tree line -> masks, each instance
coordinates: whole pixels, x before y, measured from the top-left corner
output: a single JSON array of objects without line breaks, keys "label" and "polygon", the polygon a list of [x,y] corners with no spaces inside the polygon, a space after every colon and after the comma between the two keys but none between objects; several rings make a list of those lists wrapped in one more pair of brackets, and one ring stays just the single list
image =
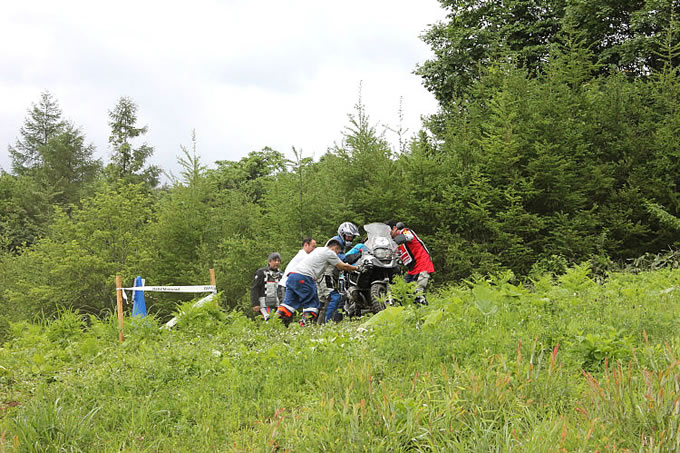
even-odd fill
[{"label": "tree line", "polygon": [[[0,174],[0,307],[14,319],[53,313],[63,305],[98,314],[115,306],[114,275],[121,274],[127,282],[139,274],[154,284],[186,284],[206,281],[207,268],[215,267],[218,285],[230,307],[246,306],[249,281],[271,251],[280,251],[285,262],[293,256],[304,235],[326,240],[343,220],[360,224],[391,219],[401,220],[418,232],[431,249],[436,269],[434,284],[451,284],[471,276],[511,269],[519,280],[543,272],[559,272],[567,264],[588,261],[603,272],[629,259],[679,246],[680,100],[678,0],[597,1],[519,0],[439,0],[448,13],[447,19],[430,27],[422,37],[432,48],[435,56],[414,70],[440,102],[439,112],[424,119],[422,129],[400,141],[396,149],[389,144],[384,127],[372,122],[360,98],[341,136],[317,161],[293,148],[294,160],[271,148],[253,151],[238,161],[201,162],[198,136],[178,151],[181,174],[159,187],[160,169],[146,164],[153,147],[138,143],[147,129],[137,125],[137,104],[125,97],[109,112],[111,160],[105,167],[79,128],[64,120],[54,97],[45,92],[29,112],[17,142],[9,147],[13,170]],[[172,312],[176,297],[148,295],[150,309],[164,316]]]}]

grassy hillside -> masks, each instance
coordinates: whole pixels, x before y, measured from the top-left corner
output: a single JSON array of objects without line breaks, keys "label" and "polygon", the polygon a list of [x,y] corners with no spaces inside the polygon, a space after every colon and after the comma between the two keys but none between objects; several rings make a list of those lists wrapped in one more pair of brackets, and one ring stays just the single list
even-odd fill
[{"label": "grassy hillside", "polygon": [[305,328],[253,321],[236,312],[226,314],[213,307],[193,311],[187,305],[176,329],[162,331],[154,319],[131,321],[126,325],[126,342],[118,344],[115,320],[81,319],[70,311],[46,325],[13,324],[0,351],[0,451],[495,451],[657,451],[680,450],[680,405],[678,319],[680,312],[680,270],[665,270],[636,274],[614,274],[602,284],[591,280],[585,267],[576,267],[556,280],[545,276],[531,289],[511,284],[509,274],[441,290],[426,308],[393,307],[371,318],[333,325]]}]

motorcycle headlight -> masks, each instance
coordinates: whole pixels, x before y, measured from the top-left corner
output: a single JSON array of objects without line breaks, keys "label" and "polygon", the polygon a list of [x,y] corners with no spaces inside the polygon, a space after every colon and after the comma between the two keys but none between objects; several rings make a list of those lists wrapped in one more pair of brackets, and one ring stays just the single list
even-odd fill
[{"label": "motorcycle headlight", "polygon": [[385,247],[389,246],[389,239],[385,237],[379,237],[375,239],[375,246],[378,247]]},{"label": "motorcycle headlight", "polygon": [[387,249],[381,248],[374,250],[374,256],[380,260],[385,260],[390,258],[390,251]]}]

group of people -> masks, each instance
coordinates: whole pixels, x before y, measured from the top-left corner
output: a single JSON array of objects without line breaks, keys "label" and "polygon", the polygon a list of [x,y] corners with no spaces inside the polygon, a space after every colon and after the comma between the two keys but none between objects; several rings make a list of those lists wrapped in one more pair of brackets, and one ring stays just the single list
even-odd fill
[{"label": "group of people", "polygon": [[[281,256],[276,252],[269,254],[267,266],[257,270],[252,284],[250,296],[253,311],[267,320],[272,316],[278,316],[287,326],[292,321],[296,312],[301,312],[300,325],[304,326],[314,322],[329,322],[337,310],[342,298],[338,288],[339,274],[342,270],[349,272],[360,270],[355,264],[367,246],[361,243],[351,247],[352,243],[359,235],[359,229],[351,222],[344,222],[339,226],[337,235],[328,240],[323,247],[316,247],[316,241],[309,236],[302,241],[302,248],[288,264],[283,272],[280,270]],[[391,236],[399,248],[400,260],[408,268],[405,282],[416,282],[416,303],[426,304],[425,289],[434,268],[429,251],[417,234],[400,222],[390,221],[385,222],[391,229]],[[318,320],[322,305],[325,309],[324,319]]]}]

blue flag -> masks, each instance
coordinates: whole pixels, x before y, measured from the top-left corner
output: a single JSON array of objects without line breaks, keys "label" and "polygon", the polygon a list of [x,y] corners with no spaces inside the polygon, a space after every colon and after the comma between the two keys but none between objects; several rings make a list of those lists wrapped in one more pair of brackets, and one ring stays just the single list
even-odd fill
[{"label": "blue flag", "polygon": [[[145,304],[144,291],[133,291],[133,307],[132,316],[140,316],[144,317],[147,313]],[[142,280],[141,276],[137,276],[135,282],[134,287],[143,286]]]}]

